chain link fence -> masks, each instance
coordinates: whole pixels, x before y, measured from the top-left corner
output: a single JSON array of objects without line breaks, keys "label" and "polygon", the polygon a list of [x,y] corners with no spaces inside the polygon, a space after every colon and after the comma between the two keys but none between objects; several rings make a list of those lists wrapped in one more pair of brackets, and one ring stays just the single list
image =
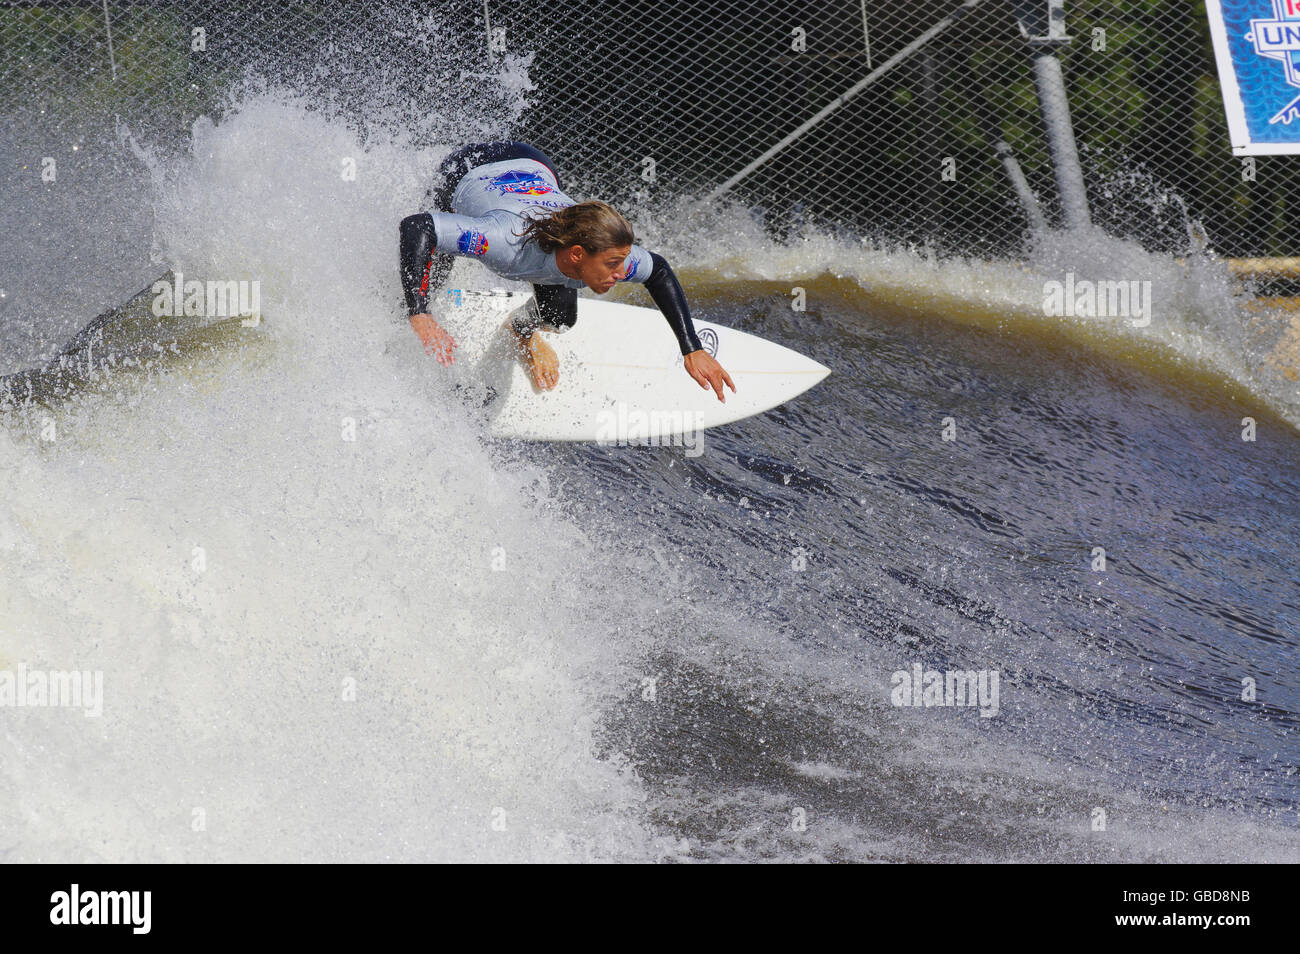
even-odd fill
[{"label": "chain link fence", "polygon": [[[643,205],[720,193],[755,208],[778,238],[809,223],[947,255],[1022,255],[1032,221],[1059,225],[1062,217],[1022,16],[1046,6],[1042,0],[713,0],[702,2],[476,0],[370,5],[185,0],[147,3],[57,1],[0,3],[0,109],[13,150],[56,150],[93,141],[113,142],[122,128],[157,146],[181,147],[196,116],[221,114],[250,82],[260,80],[304,91],[366,133],[384,125],[401,125],[418,141],[447,143],[507,136],[531,140],[559,161],[576,193]],[[1299,244],[1288,201],[1300,185],[1284,157],[1257,157],[1252,170],[1231,154],[1203,4],[1179,0],[1066,0],[1064,26],[1072,41],[1059,50],[1093,221],[1114,234],[1178,255],[1201,243],[1228,256],[1290,255]]]},{"label": "chain link fence", "polygon": [[[1005,159],[1013,157],[1048,224],[1062,223],[1031,61],[1033,49],[1016,14],[1045,10],[1046,4],[988,0],[841,0],[821,3],[727,2],[641,6],[590,1],[570,8],[565,23],[536,42],[539,97],[524,122],[530,136],[554,138],[582,169],[602,170],[605,182],[635,178],[651,156],[659,192],[709,192],[797,133],[795,138],[734,185],[734,194],[765,208],[776,229],[812,218],[887,242],[922,244],[943,253],[1013,255],[1021,251],[1034,207],[1018,198]],[[1297,226],[1287,214],[1288,199],[1298,186],[1285,157],[1261,157],[1246,165],[1231,154],[1204,6],[1183,0],[1067,0],[1065,28],[1072,41],[1059,51],[1093,219],[1110,233],[1177,254],[1203,243],[1228,256],[1289,255],[1297,250]],[[609,30],[588,30],[576,57],[570,38],[588,21],[607,21]]]}]

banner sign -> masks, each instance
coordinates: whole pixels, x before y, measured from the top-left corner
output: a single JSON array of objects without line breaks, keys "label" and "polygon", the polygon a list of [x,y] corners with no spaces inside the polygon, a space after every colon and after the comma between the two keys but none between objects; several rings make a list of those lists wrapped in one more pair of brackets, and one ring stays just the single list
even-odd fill
[{"label": "banner sign", "polygon": [[1241,155],[1300,153],[1300,0],[1207,0],[1207,8],[1233,153]]}]

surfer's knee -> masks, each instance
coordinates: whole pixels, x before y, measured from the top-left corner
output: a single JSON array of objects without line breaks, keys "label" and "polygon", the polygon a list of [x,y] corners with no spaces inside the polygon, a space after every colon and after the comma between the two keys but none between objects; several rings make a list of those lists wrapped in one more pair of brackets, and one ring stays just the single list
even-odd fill
[{"label": "surfer's knee", "polygon": [[513,310],[508,317],[510,326],[516,335],[523,341],[529,339],[539,326],[541,322],[535,297],[529,299],[522,305]]},{"label": "surfer's knee", "polygon": [[557,285],[534,285],[535,299],[540,322],[554,327],[560,331],[573,327],[577,318],[578,289]]}]

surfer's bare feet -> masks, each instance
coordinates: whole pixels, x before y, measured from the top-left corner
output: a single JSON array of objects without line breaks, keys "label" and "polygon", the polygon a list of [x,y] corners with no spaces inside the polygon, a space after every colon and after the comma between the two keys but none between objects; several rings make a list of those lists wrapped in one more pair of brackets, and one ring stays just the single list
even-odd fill
[{"label": "surfer's bare feet", "polygon": [[526,365],[536,386],[544,391],[553,388],[558,382],[558,357],[555,351],[542,337],[540,333],[535,331],[526,342],[522,343]]}]

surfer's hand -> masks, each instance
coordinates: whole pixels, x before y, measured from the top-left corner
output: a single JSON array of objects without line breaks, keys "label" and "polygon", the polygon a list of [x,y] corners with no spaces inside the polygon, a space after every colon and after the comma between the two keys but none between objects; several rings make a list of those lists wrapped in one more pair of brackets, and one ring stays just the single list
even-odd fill
[{"label": "surfer's hand", "polygon": [[706,350],[700,349],[685,355],[684,360],[685,371],[705,389],[712,385],[720,402],[725,403],[723,383],[731,387],[733,393],[737,390],[727,371]]},{"label": "surfer's hand", "polygon": [[537,387],[543,390],[553,388],[558,382],[558,357],[555,351],[542,337],[540,333],[534,332],[523,345],[530,372]]},{"label": "surfer's hand", "polygon": [[451,365],[454,361],[454,349],[456,344],[451,335],[437,324],[429,313],[410,315],[410,324],[423,343],[426,354],[433,355],[442,365]]}]

